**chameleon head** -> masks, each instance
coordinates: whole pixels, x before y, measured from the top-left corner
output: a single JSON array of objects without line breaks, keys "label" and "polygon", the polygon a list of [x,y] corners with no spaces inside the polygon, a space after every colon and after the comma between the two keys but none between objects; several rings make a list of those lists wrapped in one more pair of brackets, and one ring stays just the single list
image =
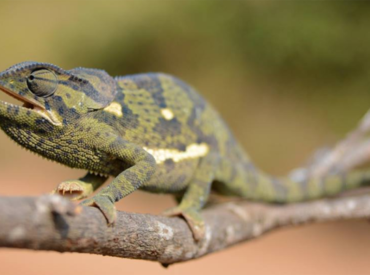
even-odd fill
[{"label": "chameleon head", "polygon": [[116,86],[115,82],[106,72],[99,70],[82,68],[78,68],[66,71],[56,66],[46,63],[28,62],[24,62],[11,67],[0,74],[0,90],[24,103],[20,106],[0,101],[0,125],[7,124],[11,124],[15,125],[47,130],[48,131],[62,127],[67,124],[76,122],[82,116],[92,111],[106,107],[113,100],[116,90]]},{"label": "chameleon head", "polygon": [[68,154],[61,149],[69,146],[70,142],[77,142],[72,136],[78,133],[78,126],[82,124],[82,120],[89,119],[91,113],[107,106],[113,101],[117,89],[115,80],[104,71],[92,69],[78,68],[67,71],[51,64],[31,62],[24,62],[11,67],[0,74],[0,90],[22,102],[22,106],[14,105],[0,100],[0,127],[4,132],[19,144],[33,151],[46,157],[68,165],[75,165],[71,161],[79,163],[79,156],[71,150]]}]

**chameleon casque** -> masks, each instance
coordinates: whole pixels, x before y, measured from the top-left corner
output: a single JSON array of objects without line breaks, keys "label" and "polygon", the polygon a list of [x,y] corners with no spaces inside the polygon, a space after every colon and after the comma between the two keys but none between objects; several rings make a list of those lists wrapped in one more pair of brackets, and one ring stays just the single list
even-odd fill
[{"label": "chameleon casque", "polygon": [[[113,78],[103,70],[80,68],[65,70],[47,63],[25,62],[11,67],[0,74],[0,90],[24,103],[20,106],[0,101],[0,125],[3,131],[22,146],[47,158],[71,167],[90,171],[83,178],[61,182],[54,191],[59,194],[70,193],[74,199],[85,199],[82,204],[99,208],[110,225],[117,219],[114,203],[138,189],[159,193],[174,193],[179,200],[178,206],[166,211],[166,215],[184,217],[192,230],[195,240],[201,240],[205,233],[205,225],[199,211],[207,201],[211,189],[222,194],[242,197],[248,199],[282,203],[300,201],[335,194],[346,189],[357,187],[365,180],[364,173],[352,173],[345,175],[331,175],[324,178],[307,181],[295,182],[287,178],[276,178],[263,173],[254,166],[217,112],[194,89],[175,77],[160,73],[139,74]],[[90,198],[86,198],[107,180],[108,176],[114,176],[113,181]]]}]

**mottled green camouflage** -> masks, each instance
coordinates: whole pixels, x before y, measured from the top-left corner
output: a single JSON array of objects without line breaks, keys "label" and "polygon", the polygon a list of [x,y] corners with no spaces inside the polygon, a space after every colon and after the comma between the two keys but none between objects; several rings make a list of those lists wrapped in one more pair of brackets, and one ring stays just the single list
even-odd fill
[{"label": "mottled green camouflage", "polygon": [[59,184],[55,191],[63,195],[67,193],[75,199],[85,199],[111,175],[115,179],[97,194],[81,203],[98,207],[111,225],[116,218],[114,203],[139,188],[155,193],[172,193],[181,199],[178,206],[165,212],[169,215],[182,215],[188,222],[197,240],[203,237],[206,228],[199,212],[207,201],[211,188],[222,194],[272,202],[293,202],[335,194],[345,189],[356,187],[369,177],[368,173],[353,173],[349,175],[332,175],[322,179],[296,183],[288,179],[279,179],[266,175],[254,167],[220,116],[194,89],[175,77],[159,73],[143,74],[112,78],[103,70],[78,68],[66,71],[49,63],[24,62],[8,69],[0,74],[0,90],[24,102],[23,107],[0,101],[0,125],[4,132],[22,146],[47,158],[74,168],[86,169],[89,174],[78,180],[70,180]]}]

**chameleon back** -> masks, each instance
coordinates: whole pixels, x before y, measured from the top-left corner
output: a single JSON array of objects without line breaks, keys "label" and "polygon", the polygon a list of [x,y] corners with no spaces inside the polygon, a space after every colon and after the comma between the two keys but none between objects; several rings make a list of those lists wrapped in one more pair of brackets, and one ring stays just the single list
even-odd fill
[{"label": "chameleon back", "polygon": [[115,78],[120,88],[114,101],[105,111],[111,113],[109,121],[113,121],[115,116],[120,118],[116,120],[115,126],[124,139],[137,143],[154,156],[157,162],[157,171],[151,181],[142,188],[152,191],[169,192],[183,191],[194,173],[201,158],[209,154],[219,157],[224,157],[236,163],[246,162],[247,158],[224,122],[212,106],[208,103],[192,88],[180,80],[170,75],[151,73]]}]

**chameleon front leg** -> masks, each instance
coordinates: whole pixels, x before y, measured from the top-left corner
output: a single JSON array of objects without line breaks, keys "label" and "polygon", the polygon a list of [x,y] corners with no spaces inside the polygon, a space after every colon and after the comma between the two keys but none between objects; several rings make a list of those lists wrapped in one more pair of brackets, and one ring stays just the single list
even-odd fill
[{"label": "chameleon front leg", "polygon": [[201,159],[193,178],[189,184],[178,206],[172,208],[162,213],[167,216],[182,216],[187,222],[193,234],[195,240],[198,241],[204,238],[205,234],[205,224],[200,212],[208,199],[218,162],[218,158],[212,155],[209,155]]},{"label": "chameleon front leg", "polygon": [[120,173],[109,185],[104,188],[96,195],[89,199],[83,201],[81,204],[87,206],[94,206],[100,209],[100,210],[104,215],[107,220],[108,224],[113,224],[116,219],[116,211],[114,203],[131,193],[147,182],[155,171],[156,163],[154,157],[137,145],[130,143],[119,138],[117,138],[114,142],[105,148],[107,153],[128,164],[133,164],[130,168]]},{"label": "chameleon front leg", "polygon": [[108,178],[104,176],[95,175],[95,174],[88,173],[83,177],[76,180],[68,180],[63,182],[59,184],[53,192],[53,194],[59,194],[64,196],[68,196],[71,200],[78,200],[86,198],[102,185]]}]

